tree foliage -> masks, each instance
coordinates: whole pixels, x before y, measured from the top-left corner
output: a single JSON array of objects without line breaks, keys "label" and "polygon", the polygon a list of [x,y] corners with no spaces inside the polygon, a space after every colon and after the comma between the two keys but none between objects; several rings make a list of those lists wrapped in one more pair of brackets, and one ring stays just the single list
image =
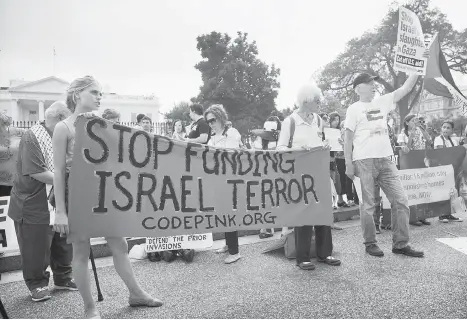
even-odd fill
[{"label": "tree foliage", "polygon": [[196,100],[205,106],[218,103],[224,106],[233,124],[242,134],[246,134],[251,128],[260,127],[269,115],[276,109],[275,102],[280,85],[277,79],[281,71],[273,65],[269,66],[258,58],[258,49],[255,41],[251,42],[247,39],[248,33],[237,32],[237,36],[234,40],[228,35],[215,32],[197,37],[197,48],[203,59],[194,67],[200,71],[203,83],[200,88],[200,92]]},{"label": "tree foliage", "polygon": [[181,102],[177,104],[168,112],[164,114],[167,120],[173,121],[177,120],[181,120],[186,124],[190,122],[191,122],[191,120],[189,116],[189,111],[190,103],[186,102]]},{"label": "tree foliage", "polygon": [[[388,13],[379,26],[373,30],[366,32],[358,38],[352,39],[348,42],[344,52],[338,55],[336,59],[325,66],[315,78],[324,91],[332,92],[343,105],[347,106],[356,101],[357,97],[352,87],[352,81],[357,74],[363,72],[380,76],[378,92],[383,93],[389,93],[402,86],[408,76],[403,72],[396,73],[393,68],[393,64],[397,39],[398,19],[398,7],[393,3]],[[412,0],[406,7],[417,14],[420,20],[424,34],[434,35],[438,31],[443,52],[451,69],[467,74],[467,29],[460,31],[455,31],[445,15],[438,8],[430,8],[430,0]],[[401,121],[419,101],[422,86],[420,78],[411,94],[402,99],[398,104]]]}]

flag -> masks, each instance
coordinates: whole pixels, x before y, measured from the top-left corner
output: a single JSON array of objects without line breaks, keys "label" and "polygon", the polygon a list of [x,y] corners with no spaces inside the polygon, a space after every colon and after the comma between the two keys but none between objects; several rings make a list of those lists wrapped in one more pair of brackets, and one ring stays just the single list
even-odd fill
[{"label": "flag", "polygon": [[450,98],[454,99],[454,104],[461,108],[462,114],[467,114],[467,98],[462,93],[456,85],[452,76],[446,60],[441,48],[438,36],[438,34],[436,34],[433,39],[430,49],[430,56],[427,62],[426,74],[424,80],[424,89],[434,95]]}]

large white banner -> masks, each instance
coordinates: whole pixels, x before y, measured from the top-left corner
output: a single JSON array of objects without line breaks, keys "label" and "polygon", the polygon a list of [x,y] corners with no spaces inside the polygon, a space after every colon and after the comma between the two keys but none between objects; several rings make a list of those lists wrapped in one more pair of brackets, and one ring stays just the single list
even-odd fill
[{"label": "large white banner", "polygon": [[14,221],[8,217],[8,211],[10,196],[6,197],[0,197],[0,242],[0,252],[14,251],[19,249],[17,241],[16,234],[14,227]]},{"label": "large white banner", "polygon": [[409,10],[401,6],[399,9],[399,19],[397,41],[394,65],[394,70],[411,74],[415,73],[421,75],[426,75],[426,69],[427,59],[423,57],[424,52],[426,48],[425,45],[425,40],[420,22],[416,14]]}]

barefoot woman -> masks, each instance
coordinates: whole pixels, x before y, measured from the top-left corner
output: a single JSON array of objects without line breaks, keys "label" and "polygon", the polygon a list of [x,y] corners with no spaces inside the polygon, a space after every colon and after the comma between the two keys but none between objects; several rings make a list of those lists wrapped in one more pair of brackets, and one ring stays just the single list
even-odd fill
[{"label": "barefoot woman", "polygon": [[[73,148],[75,137],[75,122],[79,114],[96,111],[99,107],[102,95],[100,85],[90,76],[76,79],[72,82],[67,92],[67,106],[73,113],[70,117],[57,124],[53,137],[54,164],[55,170],[54,180],[56,211],[54,230],[64,234],[68,234],[68,179],[72,164]],[[105,239],[113,255],[113,259],[116,271],[129,289],[129,306],[139,306],[158,307],[162,305],[161,301],[153,298],[143,290],[136,281],[128,255],[128,248],[125,239],[121,237],[109,237]],[[90,277],[88,267],[88,259],[90,252],[90,239],[78,239],[73,244],[73,270],[75,281],[83,300],[86,318],[101,318],[95,305],[91,290]]]}]

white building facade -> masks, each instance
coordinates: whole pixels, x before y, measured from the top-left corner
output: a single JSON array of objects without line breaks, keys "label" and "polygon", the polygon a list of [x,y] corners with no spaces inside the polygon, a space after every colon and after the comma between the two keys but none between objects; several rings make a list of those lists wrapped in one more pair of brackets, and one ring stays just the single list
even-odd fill
[{"label": "white building facade", "polygon": [[[52,103],[58,100],[66,101],[66,91],[70,83],[57,77],[53,76],[34,81],[10,80],[10,87],[4,87],[0,88],[0,111],[5,111],[16,122],[35,122],[44,119],[44,112]],[[100,108],[100,113],[109,108],[113,109],[121,113],[120,122],[125,123],[136,122],[136,116],[139,114],[145,114],[155,123],[164,121],[164,116],[160,112],[160,101],[155,97],[151,97],[132,95],[119,95],[115,93],[103,92]]]},{"label": "white building facade", "polygon": [[[454,104],[452,99],[445,97],[437,96],[427,93],[424,97],[420,105],[419,113],[425,116],[429,120],[436,118],[455,118],[462,115],[461,111],[458,106]],[[467,86],[462,86],[458,89],[467,97]],[[412,113],[417,111],[415,109]]]}]

